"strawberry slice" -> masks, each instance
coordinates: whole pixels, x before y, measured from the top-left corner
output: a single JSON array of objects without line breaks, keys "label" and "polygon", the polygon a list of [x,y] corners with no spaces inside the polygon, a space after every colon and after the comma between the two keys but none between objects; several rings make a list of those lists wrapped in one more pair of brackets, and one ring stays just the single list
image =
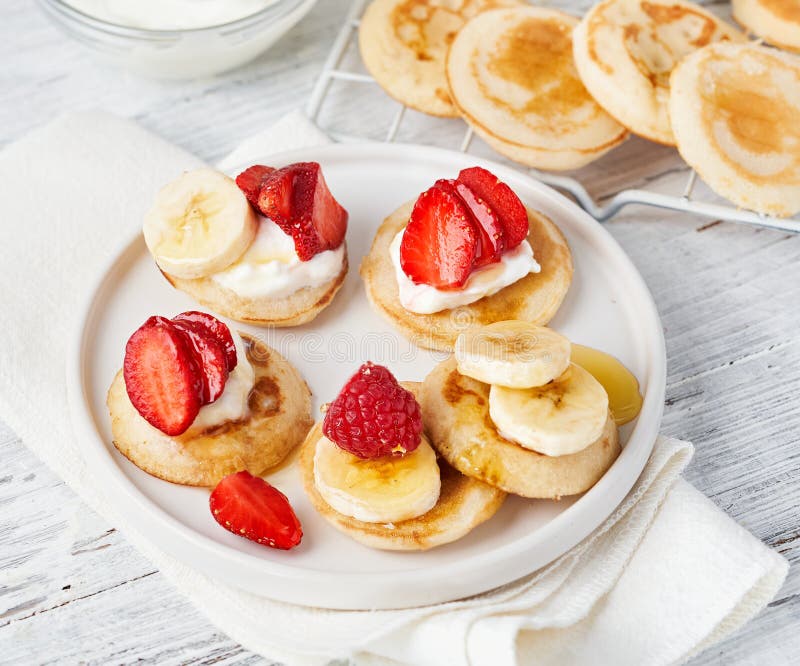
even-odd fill
[{"label": "strawberry slice", "polygon": [[228,372],[232,372],[238,363],[237,352],[233,338],[229,328],[226,324],[213,316],[207,313],[199,311],[187,311],[174,317],[172,321],[179,322],[186,322],[204,328],[208,333],[214,337],[221,346],[225,353]]},{"label": "strawberry slice", "polygon": [[261,478],[252,476],[248,471],[241,471],[224,477],[217,485],[210,496],[209,504],[213,517],[221,526],[237,535],[271,547],[288,550],[298,545],[302,538],[302,526],[285,495]]},{"label": "strawberry slice", "polygon": [[[260,190],[256,206],[261,213],[274,221],[285,231],[285,227],[291,224],[292,206],[292,196],[295,181],[300,171],[299,165],[290,165],[276,170],[266,178]],[[290,232],[285,232],[290,236]]]},{"label": "strawberry slice", "polygon": [[443,180],[436,181],[435,186],[443,188],[450,192],[458,195],[466,205],[472,215],[472,219],[479,234],[479,241],[475,259],[472,264],[474,269],[499,261],[505,248],[504,237],[504,232],[493,210],[468,187],[462,183],[452,180]]},{"label": "strawberry slice", "polygon": [[170,436],[180,435],[187,430],[199,412],[203,388],[200,370],[185,335],[169,319],[156,316],[149,318],[127,341],[123,369],[123,375],[127,392],[132,404],[148,423]]},{"label": "strawberry slice", "polygon": [[339,247],[343,241],[346,233],[348,214],[332,195],[325,181],[319,164],[315,162],[294,163],[267,176],[259,195],[257,206],[260,211],[275,222],[285,233],[293,238],[298,257],[304,262],[321,252]]},{"label": "strawberry slice", "polygon": [[470,274],[478,249],[479,235],[470,213],[463,201],[457,194],[442,187],[435,186],[420,195],[411,214],[410,220],[403,235],[400,250],[400,261],[402,270],[413,282],[427,284],[442,289],[454,289],[463,286]]},{"label": "strawberry slice", "polygon": [[484,202],[493,210],[503,229],[505,244],[505,250],[510,250],[518,246],[527,236],[529,232],[529,227],[526,209],[519,198],[508,185],[502,182],[492,173],[481,167],[472,167],[461,171],[457,177],[457,181],[467,186],[478,198]]},{"label": "strawberry slice", "polygon": [[198,366],[201,370],[203,391],[202,392],[202,404],[209,404],[217,400],[223,391],[229,375],[225,350],[215,337],[203,325],[181,320],[173,319],[173,324],[177,329],[185,334]]},{"label": "strawberry slice", "polygon": [[267,177],[276,170],[272,167],[261,165],[253,165],[242,172],[236,177],[235,182],[245,195],[248,200],[253,206],[257,206],[259,194],[264,183]]}]

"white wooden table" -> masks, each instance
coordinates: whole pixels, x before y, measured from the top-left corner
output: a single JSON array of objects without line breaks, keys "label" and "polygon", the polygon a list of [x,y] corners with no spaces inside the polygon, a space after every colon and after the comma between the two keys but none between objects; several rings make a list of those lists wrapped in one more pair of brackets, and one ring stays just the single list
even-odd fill
[{"label": "white wooden table", "polygon": [[[729,639],[694,660],[694,664],[800,664],[800,306],[800,237],[632,207],[609,224],[609,229],[634,259],[653,293],[664,322],[670,364],[663,432],[694,441],[698,452],[686,476],[732,517],[793,562],[788,579],[778,596],[762,614]],[[212,627],[113,528],[96,516],[0,422],[0,663],[264,663]],[[171,84],[140,80],[98,64],[46,22],[30,1],[4,0],[0,32],[0,147],[64,111],[99,107],[126,116],[210,161],[221,157],[241,139],[305,102],[347,7],[347,0],[321,0],[310,16],[266,56],[247,68],[213,81]],[[626,185],[647,183],[661,190],[675,192],[687,171],[673,151],[634,140],[580,175],[593,193],[608,197]],[[381,136],[395,107],[378,89],[337,87],[323,121],[341,130]],[[400,139],[457,146],[462,127],[457,121],[441,123],[410,113]],[[582,10],[590,1],[561,2]]]}]

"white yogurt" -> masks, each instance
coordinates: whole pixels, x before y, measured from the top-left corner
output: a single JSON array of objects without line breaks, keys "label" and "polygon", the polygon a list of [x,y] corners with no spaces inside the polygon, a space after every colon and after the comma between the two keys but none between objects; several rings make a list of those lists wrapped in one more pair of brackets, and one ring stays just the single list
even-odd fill
[{"label": "white yogurt", "polygon": [[321,252],[307,261],[301,261],[296,253],[293,239],[279,228],[272,220],[262,217],[254,241],[239,260],[224,270],[211,276],[214,281],[244,298],[272,297],[277,298],[285,297],[303,288],[320,286],[336,278],[341,271],[344,259],[344,242],[338,249]]},{"label": "white yogurt", "polygon": [[154,30],[174,30],[202,28],[224,24],[249,16],[275,3],[276,0],[65,0],[66,4],[86,14],[107,22],[130,27]]},{"label": "white yogurt", "polygon": [[480,268],[471,274],[462,288],[453,290],[441,290],[427,284],[416,284],[403,272],[400,261],[400,248],[405,228],[395,236],[390,246],[390,254],[399,288],[399,300],[406,310],[420,314],[429,314],[469,304],[487,296],[493,295],[505,287],[511,285],[532,272],[537,273],[541,271],[541,267],[535,259],[529,242],[525,240],[518,246],[502,255],[500,261]]},{"label": "white yogurt", "polygon": [[248,399],[255,382],[255,371],[246,356],[244,343],[238,334],[231,328],[231,333],[235,343],[237,352],[237,365],[229,375],[222,393],[216,401],[201,407],[199,412],[189,429],[189,434],[228,422],[241,420],[247,417],[249,411]]}]

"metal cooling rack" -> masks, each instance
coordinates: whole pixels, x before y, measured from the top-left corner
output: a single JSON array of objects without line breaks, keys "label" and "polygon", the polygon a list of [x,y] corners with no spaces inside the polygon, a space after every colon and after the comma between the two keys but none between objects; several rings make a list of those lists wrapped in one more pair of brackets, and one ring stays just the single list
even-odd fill
[{"label": "metal cooling rack", "polygon": [[[532,176],[545,183],[570,194],[581,207],[601,223],[610,219],[626,206],[636,204],[690,213],[705,217],[796,233],[800,233],[800,218],[783,219],[738,208],[731,204],[702,202],[692,198],[698,179],[697,173],[692,169],[680,196],[664,194],[644,189],[626,189],[617,193],[604,204],[599,204],[577,179],[532,169],[526,169]],[[343,25],[337,36],[310,97],[307,110],[311,120],[317,122],[321,111],[333,84],[338,81],[377,85],[371,76],[341,68],[343,59],[357,31],[367,0],[354,0]],[[398,108],[390,122],[384,138],[387,143],[395,141],[407,110],[406,106],[398,104]],[[463,152],[469,152],[474,136],[472,129],[467,128],[459,148]],[[330,132],[333,137],[342,141],[364,141],[363,137]]]}]

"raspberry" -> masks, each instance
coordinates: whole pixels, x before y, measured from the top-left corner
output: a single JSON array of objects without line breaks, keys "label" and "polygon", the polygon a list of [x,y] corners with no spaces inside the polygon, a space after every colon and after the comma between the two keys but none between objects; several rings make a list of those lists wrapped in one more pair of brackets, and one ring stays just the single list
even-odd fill
[{"label": "raspberry", "polygon": [[361,458],[366,459],[389,455],[401,455],[415,450],[421,441],[422,423],[420,408],[413,394],[402,387],[386,367],[367,362],[350,378],[334,401],[330,404],[323,421],[323,434],[341,448]]}]

